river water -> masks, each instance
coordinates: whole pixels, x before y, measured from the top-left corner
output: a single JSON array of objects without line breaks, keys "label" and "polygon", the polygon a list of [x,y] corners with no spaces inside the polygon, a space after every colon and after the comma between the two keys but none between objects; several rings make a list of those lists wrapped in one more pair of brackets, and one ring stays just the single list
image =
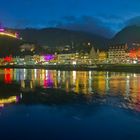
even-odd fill
[{"label": "river water", "polygon": [[34,139],[43,140],[53,140],[57,139],[64,140],[72,140],[105,139],[122,140],[126,139],[131,140],[140,140],[140,74],[132,73],[105,72],[89,71],[60,71],[56,70],[34,69],[0,69],[0,133],[2,140],[9,139],[28,140]]}]

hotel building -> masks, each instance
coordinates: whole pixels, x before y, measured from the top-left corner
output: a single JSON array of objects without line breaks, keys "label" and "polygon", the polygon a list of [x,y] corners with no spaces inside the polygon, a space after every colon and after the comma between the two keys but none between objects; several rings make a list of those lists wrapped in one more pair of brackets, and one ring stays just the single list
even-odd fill
[{"label": "hotel building", "polygon": [[119,45],[115,45],[110,47],[108,53],[108,62],[113,64],[114,63],[126,63],[128,58],[128,45],[126,44],[121,44]]}]

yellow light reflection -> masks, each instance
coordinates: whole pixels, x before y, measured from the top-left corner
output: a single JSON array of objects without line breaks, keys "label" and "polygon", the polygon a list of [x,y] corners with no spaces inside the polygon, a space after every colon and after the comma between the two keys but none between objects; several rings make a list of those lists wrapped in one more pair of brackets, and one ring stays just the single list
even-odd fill
[{"label": "yellow light reflection", "polygon": [[0,105],[13,103],[16,102],[17,102],[17,97],[16,96],[12,96],[6,99],[0,99]]}]

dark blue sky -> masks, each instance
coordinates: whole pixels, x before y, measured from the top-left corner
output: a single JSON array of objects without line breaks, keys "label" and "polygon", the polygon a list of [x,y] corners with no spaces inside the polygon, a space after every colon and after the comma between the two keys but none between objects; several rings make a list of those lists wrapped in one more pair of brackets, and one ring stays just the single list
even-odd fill
[{"label": "dark blue sky", "polygon": [[17,28],[30,27],[35,27],[39,28],[48,27],[59,27],[69,29],[88,31],[95,33],[96,33],[107,36],[111,36],[115,33],[120,30],[124,27],[128,25],[140,24],[140,0],[1,0],[0,8],[1,16],[0,14],[0,19],[1,23],[5,26]]}]

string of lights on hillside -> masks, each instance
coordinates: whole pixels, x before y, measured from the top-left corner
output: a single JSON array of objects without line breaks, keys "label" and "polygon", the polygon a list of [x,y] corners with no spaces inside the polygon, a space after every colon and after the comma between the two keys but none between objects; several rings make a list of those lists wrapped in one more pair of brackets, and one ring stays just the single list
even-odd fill
[{"label": "string of lights on hillside", "polygon": [[18,33],[14,32],[15,33],[7,31],[3,28],[0,27],[0,36],[7,36],[13,38],[20,39]]}]

